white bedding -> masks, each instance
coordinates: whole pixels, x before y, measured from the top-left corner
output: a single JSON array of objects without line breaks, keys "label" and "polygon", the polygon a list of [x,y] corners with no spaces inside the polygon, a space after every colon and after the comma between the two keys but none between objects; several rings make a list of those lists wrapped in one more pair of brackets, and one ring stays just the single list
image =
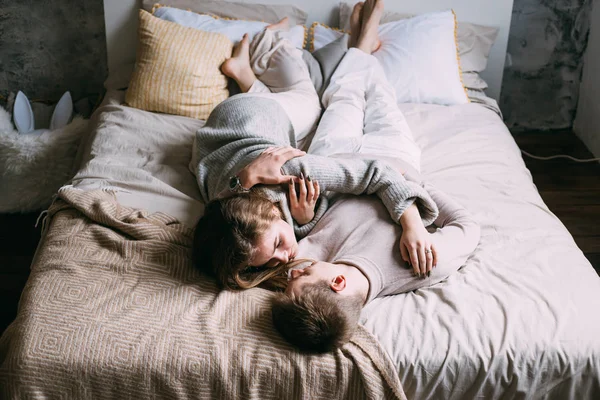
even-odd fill
[{"label": "white bedding", "polygon": [[[402,108],[423,152],[423,177],[454,197],[475,214],[482,226],[482,242],[465,267],[445,282],[428,289],[376,300],[364,310],[362,323],[378,337],[397,367],[408,398],[547,398],[566,399],[600,398],[600,279],[559,220],[544,205],[523,162],[515,142],[497,114],[476,103],[452,107],[401,104]],[[119,201],[125,205],[166,212],[193,226],[202,211],[195,180],[187,168],[194,132],[202,122],[182,117],[157,115],[137,110],[127,122],[119,118],[119,94],[115,91],[105,103],[104,112],[97,114],[101,134],[92,133],[83,151],[82,168],[73,181],[74,186],[85,189],[103,187],[116,189]],[[126,128],[131,135],[116,134]]]},{"label": "white bedding", "polygon": [[431,288],[372,301],[364,310],[362,321],[380,340],[397,366],[407,397],[423,399],[504,398],[598,399],[600,394],[600,279],[563,225],[542,201],[512,137],[497,115],[479,105],[471,104],[462,106],[400,105],[423,150],[422,169],[424,178],[454,197],[475,215],[482,227],[482,236],[478,248],[462,269],[446,281]]}]

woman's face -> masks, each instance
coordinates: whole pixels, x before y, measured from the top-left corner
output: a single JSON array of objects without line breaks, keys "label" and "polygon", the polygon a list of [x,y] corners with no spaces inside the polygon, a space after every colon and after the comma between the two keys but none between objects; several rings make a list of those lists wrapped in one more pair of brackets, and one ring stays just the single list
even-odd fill
[{"label": "woman's face", "polygon": [[296,257],[298,250],[298,246],[293,229],[288,223],[281,219],[277,219],[258,240],[256,244],[257,250],[250,262],[249,266],[256,267],[264,266],[269,268],[273,268],[281,264],[285,264]]}]

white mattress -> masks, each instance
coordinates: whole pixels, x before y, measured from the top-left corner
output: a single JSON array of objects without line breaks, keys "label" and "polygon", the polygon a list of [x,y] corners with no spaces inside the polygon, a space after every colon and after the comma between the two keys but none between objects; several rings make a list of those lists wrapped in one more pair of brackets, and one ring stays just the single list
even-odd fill
[{"label": "white mattress", "polygon": [[[512,137],[498,116],[478,103],[452,107],[402,104],[402,108],[423,152],[423,177],[454,197],[475,214],[483,227],[480,246],[464,267],[447,281],[428,289],[376,300],[364,309],[362,323],[377,336],[397,367],[408,398],[428,399],[497,398],[600,398],[600,279],[559,220],[549,211],[539,196]],[[194,177],[188,170],[193,134],[202,122],[186,118],[152,114],[119,106],[120,95],[113,93],[106,102],[109,106],[96,117],[101,128],[90,136],[83,152],[82,168],[73,181],[74,186],[86,189],[104,187],[116,190],[118,198],[124,205],[166,212],[193,226],[203,211]],[[127,121],[118,116],[126,111]]]},{"label": "white mattress", "polygon": [[397,366],[408,398],[428,399],[511,398],[600,399],[600,279],[563,225],[542,201],[512,137],[497,115],[479,105],[471,104],[457,107],[426,105],[401,105],[423,151],[422,171],[424,178],[454,197],[475,215],[482,227],[482,236],[478,248],[462,269],[445,282],[424,290],[375,300],[364,309],[362,321],[380,340]]}]

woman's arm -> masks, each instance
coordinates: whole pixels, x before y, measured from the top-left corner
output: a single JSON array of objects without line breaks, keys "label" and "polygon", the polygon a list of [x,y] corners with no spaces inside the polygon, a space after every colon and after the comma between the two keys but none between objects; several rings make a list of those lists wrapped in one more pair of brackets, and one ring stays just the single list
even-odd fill
[{"label": "woman's arm", "polygon": [[400,220],[403,229],[399,244],[402,259],[413,268],[413,272],[418,276],[424,278],[429,275],[432,269],[436,266],[437,260],[437,250],[432,240],[431,234],[425,229],[418,211],[417,207],[413,204],[405,211]]},{"label": "woman's arm", "polygon": [[318,181],[323,194],[325,191],[357,195],[366,194],[375,194],[382,200],[394,222],[400,223],[400,218],[404,212],[414,202],[418,208],[424,226],[428,226],[434,221],[438,214],[437,206],[425,189],[415,182],[408,181],[397,171],[386,163],[380,161],[357,158],[326,157],[309,154],[304,156],[292,159],[285,163],[281,169],[283,174],[288,175],[298,176],[302,173]]},{"label": "woman's arm", "polygon": [[[298,157],[297,150],[289,147],[269,148],[269,149],[254,159],[238,172],[242,185],[248,189],[257,184],[276,184],[282,182],[289,181],[291,175],[297,177],[303,175],[319,182],[321,192],[326,191],[358,195],[363,194],[374,194],[378,195],[390,213],[393,220],[397,223],[401,223],[401,217],[406,209],[414,203],[416,213],[411,213],[419,218],[422,227],[430,225],[437,216],[437,207],[427,192],[417,183],[407,181],[402,174],[384,162],[357,157],[351,158],[326,157],[307,154],[302,157]],[[303,237],[305,229],[309,231],[323,213],[316,212],[316,218],[307,225],[295,227],[298,235]]]},{"label": "woman's arm", "polygon": [[476,249],[480,239],[481,233],[480,225],[469,211],[456,202],[453,198],[431,185],[427,184],[424,186],[438,206],[439,210],[438,218],[433,222],[439,229],[430,235],[437,252],[437,265],[443,268],[448,265],[458,266],[463,265],[472,252]]}]

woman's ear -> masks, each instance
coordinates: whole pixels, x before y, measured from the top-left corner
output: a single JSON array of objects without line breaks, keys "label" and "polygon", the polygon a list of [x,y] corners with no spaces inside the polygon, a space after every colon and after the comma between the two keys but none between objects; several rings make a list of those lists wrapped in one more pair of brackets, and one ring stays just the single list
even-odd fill
[{"label": "woman's ear", "polygon": [[345,275],[337,275],[333,280],[330,285],[331,289],[335,292],[338,293],[342,291],[346,288],[346,280],[344,276]]},{"label": "woman's ear", "polygon": [[51,117],[49,129],[53,130],[61,128],[65,126],[70,122],[73,111],[73,105],[72,98],[70,92],[66,91],[63,95],[57,104]]},{"label": "woman's ear", "polygon": [[19,133],[23,134],[28,133],[34,130],[34,116],[32,108],[30,103],[27,97],[23,92],[19,91],[16,96],[13,108],[13,119],[16,127]]}]

